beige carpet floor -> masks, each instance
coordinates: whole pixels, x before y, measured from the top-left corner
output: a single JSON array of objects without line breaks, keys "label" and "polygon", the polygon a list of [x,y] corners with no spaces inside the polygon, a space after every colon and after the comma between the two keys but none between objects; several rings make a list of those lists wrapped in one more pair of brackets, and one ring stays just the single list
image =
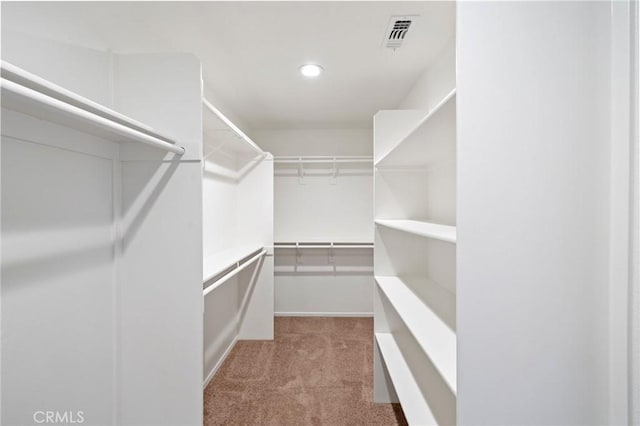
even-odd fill
[{"label": "beige carpet floor", "polygon": [[373,375],[372,370],[372,358],[373,320],[369,318],[323,318],[275,317],[275,341],[239,341],[204,392],[204,425],[331,425],[407,425],[399,404],[380,404],[372,402]]}]

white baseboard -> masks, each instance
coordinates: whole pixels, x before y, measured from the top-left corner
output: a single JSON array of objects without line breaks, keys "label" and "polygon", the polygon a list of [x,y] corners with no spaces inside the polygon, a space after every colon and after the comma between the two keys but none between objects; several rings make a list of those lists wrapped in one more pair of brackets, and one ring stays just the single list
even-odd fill
[{"label": "white baseboard", "polygon": [[275,312],[275,317],[339,317],[373,317],[373,312]]},{"label": "white baseboard", "polygon": [[238,340],[238,335],[232,341],[221,357],[213,368],[207,376],[203,383],[203,391],[211,381],[235,345]]}]

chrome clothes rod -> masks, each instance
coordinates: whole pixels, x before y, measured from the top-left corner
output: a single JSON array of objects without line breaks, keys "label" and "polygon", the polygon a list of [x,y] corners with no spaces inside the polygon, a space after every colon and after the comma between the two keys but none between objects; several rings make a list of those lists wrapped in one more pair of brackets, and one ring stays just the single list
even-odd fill
[{"label": "chrome clothes rod", "polygon": [[294,164],[303,163],[373,163],[373,157],[367,156],[274,156],[274,163],[290,163]]},{"label": "chrome clothes rod", "polygon": [[3,78],[46,95],[106,118],[135,129],[168,142],[173,143],[172,139],[156,132],[150,127],[140,122],[95,102],[45,79],[5,61],[1,61],[1,74]]},{"label": "chrome clothes rod", "polygon": [[[203,291],[203,296],[206,296],[225,282],[265,255],[267,253],[266,249],[262,249],[259,253],[253,256],[248,260],[235,268],[215,281],[210,285],[206,287]],[[215,277],[215,276],[208,277],[205,282]]]},{"label": "chrome clothes rod", "polygon": [[314,249],[341,248],[374,248],[374,243],[346,242],[280,242],[274,243],[274,248],[286,248],[301,249],[310,248]]},{"label": "chrome clothes rod", "polygon": [[[82,121],[124,137],[130,140],[139,142],[180,155],[184,154],[185,149],[160,139],[91,112],[31,89],[9,80],[2,78],[1,83],[3,95],[8,95],[39,104],[47,108],[55,110]],[[3,98],[3,105],[9,103]]]}]

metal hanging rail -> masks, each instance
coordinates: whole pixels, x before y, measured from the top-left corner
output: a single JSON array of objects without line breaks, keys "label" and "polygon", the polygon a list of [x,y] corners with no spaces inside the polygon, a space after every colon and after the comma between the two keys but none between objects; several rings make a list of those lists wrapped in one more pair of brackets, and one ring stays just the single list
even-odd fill
[{"label": "metal hanging rail", "polygon": [[306,163],[327,163],[331,164],[336,163],[369,163],[373,164],[373,157],[369,156],[274,156],[274,163],[282,163],[280,164],[289,163],[293,164]]},{"label": "metal hanging rail", "polygon": [[274,242],[274,248],[314,249],[341,248],[373,248],[375,244],[364,242]]},{"label": "metal hanging rail", "polygon": [[297,272],[300,264],[300,259],[302,255],[301,250],[304,249],[329,249],[328,262],[332,267],[334,273],[337,273],[337,266],[335,260],[335,249],[341,248],[344,249],[358,249],[363,248],[374,249],[374,243],[352,242],[342,242],[338,243],[334,242],[274,242],[274,249],[295,249],[296,256],[295,257],[295,262],[293,272]]},{"label": "metal hanging rail", "polygon": [[267,252],[266,249],[262,249],[260,252],[254,255],[249,259],[245,261],[240,260],[234,265],[227,269],[228,272],[224,272],[221,274],[211,276],[205,279],[205,282],[215,280],[203,290],[203,296],[207,295],[221,285],[256,261],[265,256]]},{"label": "metal hanging rail", "polygon": [[306,175],[304,164],[325,164],[332,168],[331,175],[331,184],[335,184],[339,173],[339,164],[356,164],[360,163],[369,165],[373,168],[373,157],[369,156],[274,156],[274,165],[281,164],[288,164],[297,165],[297,174],[299,183],[304,185],[304,179]]},{"label": "metal hanging rail", "polygon": [[2,103],[4,107],[43,118],[58,120],[68,124],[71,121],[76,121],[85,128],[87,124],[98,130],[123,137],[128,140],[142,143],[180,155],[184,154],[185,148],[175,145],[171,139],[161,136],[148,127],[138,122],[54,84],[2,60]]}]

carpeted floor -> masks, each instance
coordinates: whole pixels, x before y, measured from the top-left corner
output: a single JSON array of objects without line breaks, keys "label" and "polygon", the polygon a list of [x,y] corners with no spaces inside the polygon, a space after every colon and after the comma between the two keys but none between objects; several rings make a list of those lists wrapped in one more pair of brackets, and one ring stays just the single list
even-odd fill
[{"label": "carpeted floor", "polygon": [[373,320],[369,318],[321,318],[275,317],[275,341],[239,341],[204,392],[204,425],[331,425],[407,425],[399,404],[376,404],[372,402],[373,375],[372,370],[372,358]]}]

